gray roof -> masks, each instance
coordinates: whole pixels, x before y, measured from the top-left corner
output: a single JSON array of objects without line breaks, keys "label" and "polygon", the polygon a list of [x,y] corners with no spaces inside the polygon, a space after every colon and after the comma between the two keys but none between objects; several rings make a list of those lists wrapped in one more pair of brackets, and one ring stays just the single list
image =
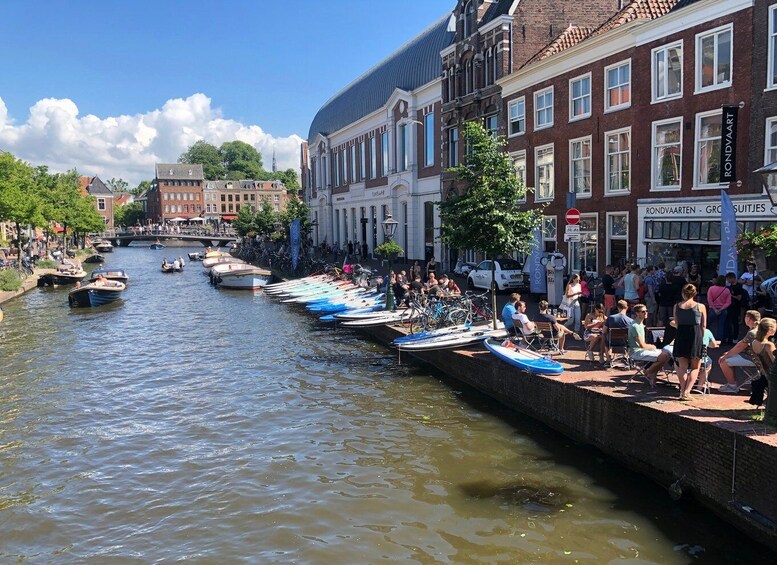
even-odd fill
[{"label": "gray roof", "polygon": [[454,39],[454,33],[447,31],[450,14],[446,15],[391,55],[351,83],[324,104],[313,119],[309,131],[308,140],[311,144],[318,133],[328,135],[358,120],[382,107],[397,87],[410,92],[442,75],[440,51],[451,45]]},{"label": "gray roof", "polygon": [[90,195],[95,196],[113,196],[113,192],[97,177],[91,178],[87,187],[87,191]]},{"label": "gray roof", "polygon": [[155,167],[155,178],[169,180],[204,180],[203,168],[201,164],[171,164],[157,163]]}]

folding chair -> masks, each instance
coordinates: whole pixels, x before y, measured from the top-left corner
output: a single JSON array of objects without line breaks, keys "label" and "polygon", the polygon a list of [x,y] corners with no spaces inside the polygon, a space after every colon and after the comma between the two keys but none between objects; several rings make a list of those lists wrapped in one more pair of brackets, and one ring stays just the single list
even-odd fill
[{"label": "folding chair", "polygon": [[545,343],[544,336],[536,328],[533,330],[526,330],[521,322],[516,318],[512,318],[517,329],[517,334],[523,341],[526,347],[539,352],[545,348]]},{"label": "folding chair", "polygon": [[552,353],[560,353],[559,340],[557,336],[556,328],[549,322],[536,322],[535,325],[537,330],[541,336],[541,340],[543,341],[543,347],[547,349]]},{"label": "folding chair", "polygon": [[632,362],[629,356],[627,336],[628,336],[628,328],[608,328],[607,334],[607,350],[610,357],[609,368],[625,370],[629,370],[633,368]]}]

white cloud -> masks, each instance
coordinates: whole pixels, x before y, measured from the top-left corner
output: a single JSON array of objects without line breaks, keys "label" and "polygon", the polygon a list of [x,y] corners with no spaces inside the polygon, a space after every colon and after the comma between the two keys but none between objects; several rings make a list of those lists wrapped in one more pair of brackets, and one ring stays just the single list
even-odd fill
[{"label": "white cloud", "polygon": [[212,107],[210,97],[197,92],[185,99],[169,99],[161,108],[142,114],[102,118],[92,115],[79,116],[79,109],[72,100],[47,98],[39,101],[31,107],[26,122],[18,125],[9,115],[4,102],[0,96],[0,148],[34,165],[47,165],[53,173],[76,168],[82,175],[99,176],[105,180],[115,177],[127,180],[131,186],[144,179],[152,179],[156,162],[176,162],[179,155],[195,142],[202,139],[217,146],[226,141],[240,140],[252,145],[262,154],[265,168],[271,169],[273,143],[279,170],[299,168],[299,147],[303,139],[296,135],[277,139],[257,125],[243,124],[223,117],[220,109]]}]

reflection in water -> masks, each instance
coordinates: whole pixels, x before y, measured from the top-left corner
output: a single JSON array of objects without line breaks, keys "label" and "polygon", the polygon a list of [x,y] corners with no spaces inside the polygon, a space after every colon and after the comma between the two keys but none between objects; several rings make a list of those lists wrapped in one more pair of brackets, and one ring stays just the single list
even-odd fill
[{"label": "reflection in water", "polygon": [[6,317],[0,329],[0,560],[113,563],[171,560],[330,563],[414,562],[683,563],[763,562],[764,550],[740,544],[742,537],[697,507],[670,501],[665,490],[623,470],[607,459],[501,407],[474,392],[413,365],[398,366],[393,352],[347,331],[324,329],[296,308],[278,304],[257,293],[221,292],[211,287],[193,263],[179,277],[164,276],[157,267],[165,250],[118,249],[109,259],[111,266],[127,268],[132,278],[123,302],[98,309],[68,309],[66,290],[38,289],[5,305]]}]

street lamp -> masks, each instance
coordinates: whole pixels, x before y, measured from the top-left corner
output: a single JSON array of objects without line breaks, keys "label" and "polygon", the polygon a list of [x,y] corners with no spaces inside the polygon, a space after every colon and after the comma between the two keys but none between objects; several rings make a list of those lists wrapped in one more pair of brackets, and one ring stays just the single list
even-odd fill
[{"label": "street lamp", "polygon": [[765,190],[773,208],[777,206],[777,161],[776,161],[758,169],[754,173],[759,174]]},{"label": "street lamp", "polygon": [[[393,254],[389,252],[388,259],[389,257],[387,284],[385,310],[395,310],[396,308],[395,298],[393,288],[390,277],[392,269]],[[399,223],[389,214],[381,224],[385,238],[388,243],[392,241]]]}]

